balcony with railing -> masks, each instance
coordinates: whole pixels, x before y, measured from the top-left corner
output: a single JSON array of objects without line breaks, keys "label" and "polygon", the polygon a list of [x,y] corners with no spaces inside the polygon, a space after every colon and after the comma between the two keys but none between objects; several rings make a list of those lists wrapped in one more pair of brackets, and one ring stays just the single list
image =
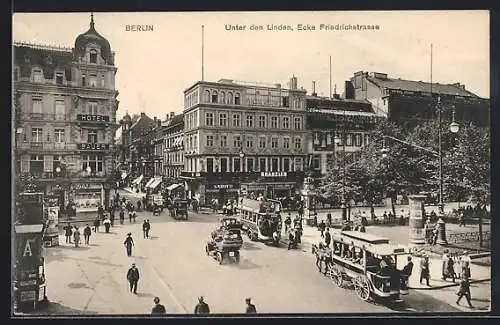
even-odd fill
[{"label": "balcony with railing", "polygon": [[62,114],[42,113],[30,113],[22,115],[24,120],[37,121],[66,121],[68,120],[68,116],[66,114]]}]

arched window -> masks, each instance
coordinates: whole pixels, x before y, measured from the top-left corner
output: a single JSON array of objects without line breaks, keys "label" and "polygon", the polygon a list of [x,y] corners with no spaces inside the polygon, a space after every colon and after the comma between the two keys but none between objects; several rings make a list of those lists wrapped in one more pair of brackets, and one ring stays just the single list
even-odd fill
[{"label": "arched window", "polygon": [[233,104],[233,96],[232,92],[229,92],[227,98],[227,104]]},{"label": "arched window", "polygon": [[225,104],[225,92],[222,91],[220,95],[220,102],[223,104]]},{"label": "arched window", "polygon": [[218,101],[218,93],[215,89],[212,93],[211,102],[213,103],[217,103]]},{"label": "arched window", "polygon": [[90,63],[97,63],[97,51],[95,49],[91,49],[90,52]]},{"label": "arched window", "polygon": [[205,91],[204,102],[206,103],[210,103],[210,91],[208,90]]},{"label": "arched window", "polygon": [[241,104],[240,101],[240,95],[239,93],[235,93],[234,99],[234,103],[235,105],[239,105]]}]

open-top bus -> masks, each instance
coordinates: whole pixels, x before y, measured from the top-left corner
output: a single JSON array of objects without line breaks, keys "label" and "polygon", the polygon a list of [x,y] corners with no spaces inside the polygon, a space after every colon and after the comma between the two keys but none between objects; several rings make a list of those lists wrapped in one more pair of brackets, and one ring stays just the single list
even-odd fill
[{"label": "open-top bus", "polygon": [[398,256],[408,254],[405,248],[401,246],[389,243],[388,239],[371,234],[354,231],[342,231],[337,233],[332,233],[332,242],[331,257],[330,262],[327,266],[327,274],[335,284],[342,288],[344,282],[352,282],[357,295],[363,300],[366,301],[372,298],[386,299],[394,302],[400,302],[400,294],[408,294],[408,275],[401,272],[396,268]]},{"label": "open-top bus", "polygon": [[259,240],[266,241],[279,241],[281,232],[282,223],[280,214],[275,212],[273,203],[268,201],[248,199],[249,198],[242,198],[237,208],[239,213],[239,217],[241,222],[243,231],[247,234],[251,241],[255,241]]}]

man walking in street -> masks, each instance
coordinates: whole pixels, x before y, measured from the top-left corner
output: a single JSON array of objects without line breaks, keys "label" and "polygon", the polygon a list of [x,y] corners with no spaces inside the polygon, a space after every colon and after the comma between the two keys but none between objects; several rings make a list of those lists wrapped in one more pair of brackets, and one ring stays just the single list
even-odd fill
[{"label": "man walking in street", "polygon": [[148,239],[149,237],[149,232],[151,227],[148,219],[145,219],[142,226],[144,239]]},{"label": "man walking in street", "polygon": [[88,245],[89,245],[89,239],[91,235],[91,231],[92,233],[90,226],[89,227],[88,223],[84,229],[84,236],[85,244]]},{"label": "man walking in street", "polygon": [[132,240],[131,233],[129,233],[128,232],[127,237],[124,242],[124,244],[126,248],[127,255],[129,258],[132,254],[132,248],[134,245],[133,238]]},{"label": "man walking in street", "polygon": [[66,241],[67,244],[71,244],[72,243],[71,239],[72,233],[72,228],[70,224],[69,222],[65,228],[64,226]]},{"label": "man walking in street", "polygon": [[199,302],[195,307],[194,313],[197,314],[209,314],[210,312],[210,310],[208,304],[205,303],[204,300],[203,296],[201,296],[198,298]]},{"label": "man walking in street", "polygon": [[251,302],[251,298],[246,298],[245,300],[247,305],[246,308],[246,314],[256,314],[256,307]]},{"label": "man walking in street", "polygon": [[[157,314],[166,314],[166,307],[165,309],[164,305],[160,304],[160,300],[159,297],[155,297],[154,300],[154,305],[151,312],[152,315]],[[140,202],[139,200],[138,203]]]},{"label": "man walking in street", "polygon": [[469,279],[467,276],[463,276],[460,282],[460,286],[458,292],[457,291],[458,298],[456,302],[457,305],[459,305],[460,301],[464,295],[470,308],[474,308],[473,307],[471,303],[470,284]]},{"label": "man walking in street", "polygon": [[331,243],[331,235],[329,231],[329,228],[326,228],[326,230],[324,238],[325,243],[327,248],[328,248],[330,243]]},{"label": "man walking in street", "polygon": [[121,226],[122,225],[124,224],[124,217],[125,214],[124,211],[123,207],[120,211],[119,216]]},{"label": "man walking in street", "polygon": [[94,232],[99,232],[100,220],[98,216],[94,221]]},{"label": "man walking in street", "polygon": [[429,267],[429,258],[428,256],[424,256],[424,257],[420,262],[420,283],[422,283],[422,280],[425,279],[426,281],[426,285],[429,286],[430,286],[429,281],[430,274]]},{"label": "man walking in street", "polygon": [[130,292],[132,292],[135,294],[137,294],[137,286],[139,279],[140,278],[138,268],[137,270],[136,265],[134,262],[129,270],[128,269],[127,276],[127,280],[129,281],[130,287]]}]

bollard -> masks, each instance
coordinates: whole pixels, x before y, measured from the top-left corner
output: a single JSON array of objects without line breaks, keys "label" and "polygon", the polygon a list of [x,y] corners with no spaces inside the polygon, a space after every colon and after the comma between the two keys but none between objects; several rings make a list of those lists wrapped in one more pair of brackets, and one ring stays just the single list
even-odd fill
[{"label": "bollard", "polygon": [[423,228],[423,216],[422,214],[425,196],[426,195],[410,195],[409,198],[409,242],[410,246],[416,246],[425,244],[425,236]]}]

